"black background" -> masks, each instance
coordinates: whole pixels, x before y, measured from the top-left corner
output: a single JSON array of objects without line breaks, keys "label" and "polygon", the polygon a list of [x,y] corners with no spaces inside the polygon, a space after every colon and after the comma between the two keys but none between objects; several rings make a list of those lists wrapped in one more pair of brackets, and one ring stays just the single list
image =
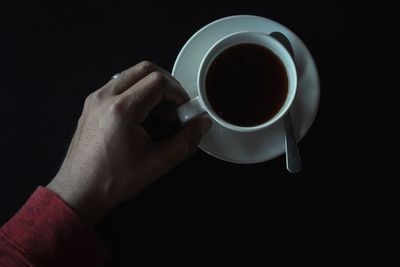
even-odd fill
[{"label": "black background", "polygon": [[266,163],[242,166],[219,161],[200,151],[154,184],[136,198],[116,208],[96,227],[96,231],[113,252],[112,266],[262,266],[301,265],[334,266],[363,264],[384,265],[399,263],[395,256],[398,252],[399,200],[400,185],[396,177],[396,155],[394,147],[396,102],[394,81],[397,77],[394,39],[399,31],[393,26],[398,16],[393,3],[381,1],[353,5],[330,1],[320,3],[279,1],[197,2],[176,3],[168,2],[81,2],[75,5],[58,3],[48,4],[33,1],[9,6],[1,4],[0,15],[0,225],[13,215],[38,185],[46,185],[57,172],[75,128],[86,95],[108,81],[111,75],[146,58],[170,70],[181,47],[192,34],[207,23],[227,15],[252,14],[267,17],[282,23],[295,32],[306,44],[315,58],[321,77],[321,104],[315,123],[300,144],[304,167],[301,173],[293,175],[287,173],[283,156]]}]

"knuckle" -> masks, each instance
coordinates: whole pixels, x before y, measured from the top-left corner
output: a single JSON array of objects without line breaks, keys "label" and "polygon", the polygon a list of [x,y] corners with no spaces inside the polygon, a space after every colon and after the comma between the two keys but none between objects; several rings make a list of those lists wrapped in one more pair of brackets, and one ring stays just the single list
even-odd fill
[{"label": "knuckle", "polygon": [[138,69],[143,72],[151,72],[155,70],[157,68],[155,64],[150,61],[146,60],[139,62],[139,64]]},{"label": "knuckle", "polygon": [[100,101],[102,100],[104,95],[104,91],[99,89],[92,93],[92,96],[95,100]]},{"label": "knuckle", "polygon": [[[107,85],[107,90],[114,93],[117,92],[118,88],[119,88],[118,84],[119,84],[114,78],[112,81],[111,79]],[[121,80],[123,78],[121,77],[117,78]]]},{"label": "knuckle", "polygon": [[110,110],[113,115],[118,116],[119,116],[124,113],[125,109],[125,106],[124,101],[120,100],[117,100],[112,102]]},{"label": "knuckle", "polygon": [[100,89],[98,89],[87,96],[84,103],[85,106],[94,105],[98,104],[102,102],[104,98],[104,91]]},{"label": "knuckle", "polygon": [[159,71],[155,71],[150,74],[151,82],[155,84],[156,85],[160,86],[165,84],[167,80],[165,74]]}]

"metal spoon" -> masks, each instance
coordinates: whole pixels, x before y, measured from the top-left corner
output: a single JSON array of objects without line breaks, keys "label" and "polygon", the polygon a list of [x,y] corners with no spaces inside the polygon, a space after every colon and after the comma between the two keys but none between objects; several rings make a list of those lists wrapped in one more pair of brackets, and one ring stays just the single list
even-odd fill
[{"label": "metal spoon", "polygon": [[[300,171],[302,167],[302,163],[296,139],[294,133],[292,125],[292,121],[290,113],[290,109],[284,117],[285,137],[286,161],[286,166],[288,171],[292,173],[296,173]],[[292,47],[289,41],[286,36],[279,32],[272,32],[270,35],[282,44],[288,51],[290,55],[294,58],[294,52]]]}]

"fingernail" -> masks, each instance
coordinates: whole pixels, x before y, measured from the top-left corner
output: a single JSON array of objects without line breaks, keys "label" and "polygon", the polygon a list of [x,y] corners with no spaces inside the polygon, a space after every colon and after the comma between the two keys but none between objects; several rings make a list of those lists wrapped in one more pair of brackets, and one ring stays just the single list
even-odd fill
[{"label": "fingernail", "polygon": [[200,127],[201,129],[202,134],[206,133],[211,127],[212,126],[212,122],[209,116],[207,115],[203,115],[201,119]]}]

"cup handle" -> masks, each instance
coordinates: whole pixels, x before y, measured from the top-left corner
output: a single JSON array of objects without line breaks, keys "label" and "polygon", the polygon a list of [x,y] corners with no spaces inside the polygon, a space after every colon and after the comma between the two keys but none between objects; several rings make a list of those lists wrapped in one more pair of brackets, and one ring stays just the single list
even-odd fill
[{"label": "cup handle", "polygon": [[200,102],[199,98],[198,96],[178,107],[177,112],[177,116],[180,122],[183,124],[187,123],[187,122],[196,117],[205,113],[206,113]]}]

